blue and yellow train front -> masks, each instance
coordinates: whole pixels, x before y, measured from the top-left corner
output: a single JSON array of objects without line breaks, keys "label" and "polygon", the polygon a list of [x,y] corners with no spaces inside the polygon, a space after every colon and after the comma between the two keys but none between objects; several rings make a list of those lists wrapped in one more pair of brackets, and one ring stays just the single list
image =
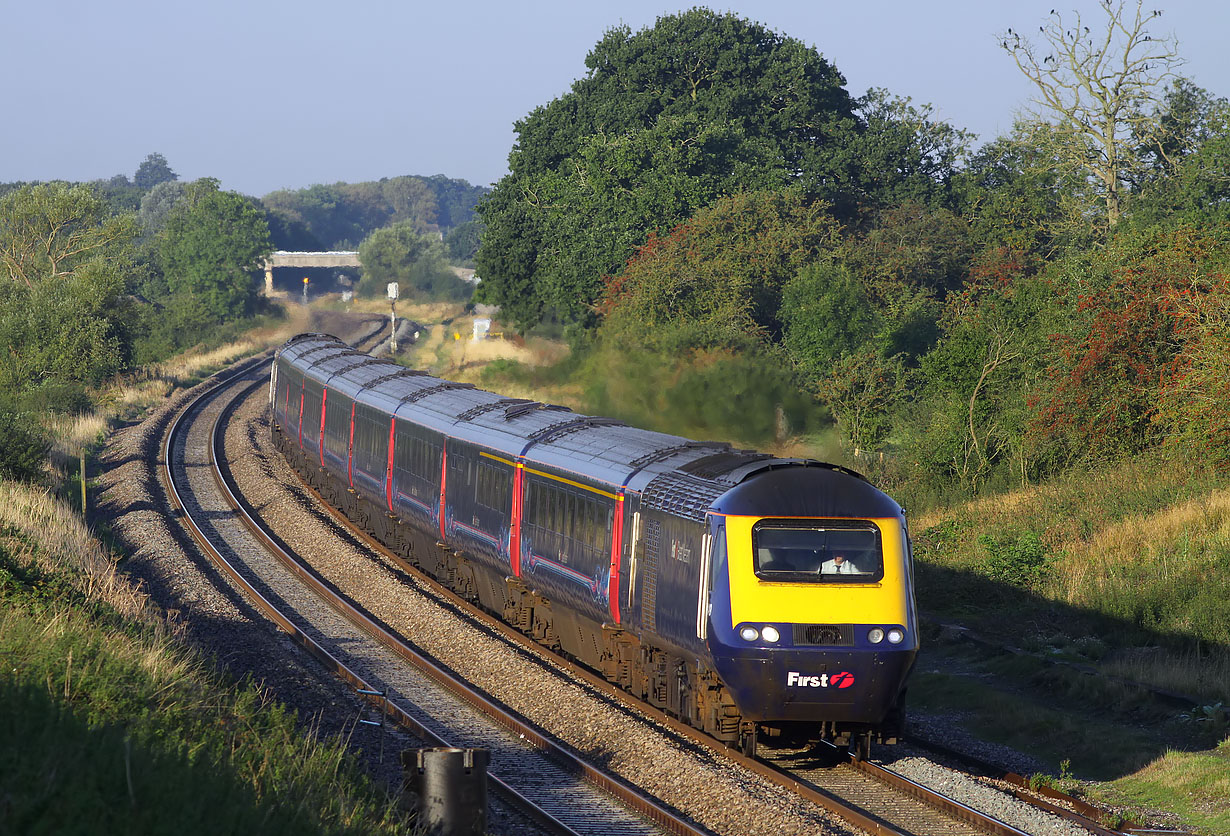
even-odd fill
[{"label": "blue and yellow train front", "polygon": [[711,577],[707,643],[715,666],[744,719],[765,725],[810,730],[817,736],[839,740],[868,731],[881,738],[897,737],[901,723],[904,687],[919,647],[908,538],[900,506],[852,474],[819,472],[815,467],[757,477],[748,485],[792,494],[789,501],[766,502],[750,491],[721,503],[726,513],[712,517],[715,546]]}]

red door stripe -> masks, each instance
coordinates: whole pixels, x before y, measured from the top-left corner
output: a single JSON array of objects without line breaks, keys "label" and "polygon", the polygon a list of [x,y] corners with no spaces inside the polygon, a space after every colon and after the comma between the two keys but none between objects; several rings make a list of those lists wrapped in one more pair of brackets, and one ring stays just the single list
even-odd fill
[{"label": "red door stripe", "polygon": [[624,510],[624,497],[621,493],[616,501],[612,535],[612,545],[608,595],[612,619],[616,625],[620,624],[619,595],[619,574],[621,562]]},{"label": "red door stripe", "polygon": [[515,467],[511,508],[510,555],[511,574],[515,577],[520,577],[520,544],[522,525],[523,507],[524,463],[518,462]]},{"label": "red door stripe", "polygon": [[324,445],[326,409],[328,390],[326,388],[322,390],[322,402],[320,420],[320,434],[318,447],[320,456],[320,463],[323,468],[324,464]]},{"label": "red door stripe", "polygon": [[355,411],[356,403],[352,401],[352,407],[350,417],[347,465],[348,486],[353,490],[353,454],[355,423]]},{"label": "red door stripe", "polygon": [[385,484],[387,504],[390,512],[393,512],[393,494],[392,490],[396,419],[395,416],[390,418],[390,424],[388,444],[388,452],[386,478],[386,486]]}]

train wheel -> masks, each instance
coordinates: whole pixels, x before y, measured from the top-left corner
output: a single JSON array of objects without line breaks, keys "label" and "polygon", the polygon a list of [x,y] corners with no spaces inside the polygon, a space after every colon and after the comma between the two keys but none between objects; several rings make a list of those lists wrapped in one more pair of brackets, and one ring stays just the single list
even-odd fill
[{"label": "train wheel", "polygon": [[757,728],[755,723],[743,723],[740,732],[740,750],[743,755],[750,758],[755,758],[757,751]]},{"label": "train wheel", "polygon": [[872,736],[870,732],[864,732],[860,734],[853,734],[850,742],[848,746],[848,752],[853,759],[861,761],[870,759],[870,754],[871,740]]}]

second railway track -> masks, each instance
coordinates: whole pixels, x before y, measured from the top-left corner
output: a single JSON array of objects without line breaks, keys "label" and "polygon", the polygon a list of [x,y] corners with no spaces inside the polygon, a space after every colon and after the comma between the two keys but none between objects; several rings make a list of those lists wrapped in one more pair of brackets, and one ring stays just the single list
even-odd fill
[{"label": "second railway track", "polygon": [[[541,756],[521,730],[511,730],[458,697],[386,645],[372,639],[373,624],[363,625],[341,602],[330,597],[327,585],[305,582],[306,573],[291,565],[254,531],[236,510],[225,482],[215,470],[214,442],[229,410],[232,389],[250,393],[261,388],[266,364],[261,364],[196,400],[168,430],[165,452],[170,489],[197,538],[234,580],[258,601],[258,607],[333,669],[361,690],[379,692],[371,716],[399,719],[430,745],[489,749],[492,755],[491,776],[508,798],[528,801],[542,827],[549,832],[595,834],[694,832],[679,826],[658,827],[577,778],[578,768]],[[669,821],[669,813],[656,817]]]},{"label": "second railway track", "polygon": [[[357,604],[374,621],[405,636],[460,677],[480,684],[481,691],[552,731],[589,760],[624,775],[669,809],[679,810],[703,829],[718,833],[814,833],[847,831],[850,827],[813,803],[815,794],[828,799],[856,827],[882,833],[1016,833],[1015,828],[980,821],[978,813],[967,812],[956,818],[873,781],[858,790],[826,787],[819,771],[791,768],[803,788],[730,762],[726,752],[706,749],[702,743],[659,726],[595,684],[580,680],[534,650],[514,647],[489,624],[469,622],[454,603],[441,608],[430,585],[377,555],[318,508],[303,488],[289,482],[291,472],[270,445],[258,376],[239,384],[256,390],[239,407],[240,417],[227,428],[228,456],[244,464],[236,472],[237,489],[261,515],[271,517],[287,549],[309,558],[324,587]],[[305,591],[300,578],[271,557],[249,554],[253,537],[229,507],[198,503],[203,533],[225,540],[263,595],[291,611],[322,611],[303,632],[359,657],[356,667],[377,671],[367,682],[398,703],[441,705],[445,698],[427,686],[402,683],[404,664],[353,628],[338,624],[340,616],[315,593]],[[195,495],[217,494],[217,484],[206,466],[208,431],[190,432],[181,448],[167,450],[175,477]],[[581,812],[578,832],[634,832],[637,821],[602,824],[601,802],[566,797],[556,808]],[[500,749],[469,731],[481,721],[468,714],[457,723],[451,742],[494,749],[492,773],[500,774]],[[556,779],[536,765],[533,779],[558,797],[574,781],[575,767]],[[227,398],[218,393],[198,408],[221,416]],[[520,759],[525,751],[514,744],[508,759]],[[1066,833],[1063,829],[1034,829],[1029,832]],[[460,718],[462,709],[442,712]],[[685,832],[679,824],[666,832]]]}]

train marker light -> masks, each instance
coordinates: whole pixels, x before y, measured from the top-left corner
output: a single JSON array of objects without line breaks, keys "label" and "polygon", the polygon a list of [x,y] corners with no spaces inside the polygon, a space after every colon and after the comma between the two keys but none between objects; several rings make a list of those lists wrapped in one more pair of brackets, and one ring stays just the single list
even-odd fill
[{"label": "train marker light", "polygon": [[770,625],[763,628],[763,629],[761,634],[765,641],[772,643],[776,643],[780,638],[780,634],[778,630]]},{"label": "train marker light", "polygon": [[900,644],[904,638],[904,632],[898,628],[891,628],[887,634],[888,641],[893,644]]},{"label": "train marker light", "polygon": [[740,630],[740,635],[746,642],[754,642],[759,636],[759,632],[755,627],[745,626]]},{"label": "train marker light", "polygon": [[869,630],[868,637],[869,641],[874,644],[878,644],[882,642],[885,636],[885,632],[882,628],[876,627]]}]

